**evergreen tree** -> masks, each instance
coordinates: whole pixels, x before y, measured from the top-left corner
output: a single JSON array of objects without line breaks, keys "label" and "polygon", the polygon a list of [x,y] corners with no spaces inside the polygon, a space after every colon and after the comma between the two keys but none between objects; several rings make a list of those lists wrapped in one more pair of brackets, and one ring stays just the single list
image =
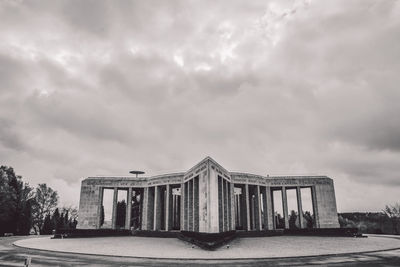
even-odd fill
[{"label": "evergreen tree", "polygon": [[0,233],[9,232],[16,234],[28,234],[32,223],[31,217],[32,197],[32,188],[30,188],[28,184],[22,182],[22,177],[16,175],[12,167],[2,166],[0,168]]},{"label": "evergreen tree", "polygon": [[117,212],[116,225],[119,227],[123,227],[125,225],[126,209],[126,204],[125,200],[124,200],[117,202]]},{"label": "evergreen tree", "polygon": [[0,234],[2,235],[6,232],[13,232],[13,219],[16,209],[15,201],[16,197],[16,193],[10,185],[10,174],[15,172],[10,168],[5,166],[1,166],[0,169],[0,215],[1,213],[0,220]]},{"label": "evergreen tree", "polygon": [[101,227],[104,223],[104,207],[102,204],[101,208],[100,221],[100,225]]},{"label": "evergreen tree", "polygon": [[68,212],[69,213],[68,209],[65,209],[64,214],[63,228],[67,228],[66,229],[70,228],[69,225],[69,218],[68,214],[69,216]]},{"label": "evergreen tree", "polygon": [[78,223],[76,219],[73,219],[70,223],[70,228],[72,229],[76,229],[77,223]]},{"label": "evergreen tree", "polygon": [[275,223],[277,228],[285,228],[285,222],[284,217],[282,217],[280,213],[276,212],[275,213]]},{"label": "evergreen tree", "polygon": [[60,221],[60,215],[59,210],[60,209],[56,208],[51,219],[53,225],[53,229],[55,229],[57,231],[59,227]]},{"label": "evergreen tree", "polygon": [[18,220],[17,229],[18,229],[17,234],[26,235],[28,235],[29,234],[33,224],[32,215],[32,204],[33,200],[27,200],[22,209],[20,220]]},{"label": "evergreen tree", "polygon": [[76,227],[77,222],[76,220],[78,213],[77,208],[70,206],[72,207],[63,207],[62,211],[63,217],[63,224],[62,228],[67,229],[75,229]]},{"label": "evergreen tree", "polygon": [[297,215],[295,211],[293,210],[292,210],[290,215],[289,218],[289,228],[292,229],[296,229],[298,228],[296,224]]},{"label": "evergreen tree", "polygon": [[60,230],[60,229],[64,228],[64,213],[61,213],[59,220],[58,219],[56,230]]},{"label": "evergreen tree", "polygon": [[303,217],[305,222],[306,222],[306,228],[310,229],[314,227],[314,218],[309,211],[307,211],[303,213]]},{"label": "evergreen tree", "polygon": [[47,214],[45,217],[41,231],[41,234],[46,234],[44,235],[52,234],[52,230],[54,229],[54,225],[51,219],[50,214]]}]

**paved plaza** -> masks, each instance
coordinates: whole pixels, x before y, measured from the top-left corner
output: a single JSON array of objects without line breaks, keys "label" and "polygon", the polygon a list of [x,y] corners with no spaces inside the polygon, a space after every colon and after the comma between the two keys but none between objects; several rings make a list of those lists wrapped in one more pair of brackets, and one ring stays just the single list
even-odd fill
[{"label": "paved plaza", "polygon": [[[13,243],[22,243],[22,240],[31,239],[34,244],[33,240],[48,243],[47,241],[68,241],[67,239],[61,240],[51,240],[49,236],[43,239],[33,236],[26,236],[24,237],[0,237],[0,266],[23,266],[24,260],[29,256],[32,260],[32,266],[141,266],[201,266],[205,265],[220,266],[325,266],[382,266],[389,267],[400,266],[400,249],[360,253],[352,253],[333,255],[326,255],[299,257],[263,258],[231,259],[167,259],[124,257],[99,255],[81,254],[40,250],[14,246]],[[383,238],[387,239],[386,245],[392,244],[394,246],[399,245],[400,237],[384,237],[363,239],[361,240],[368,240],[369,246],[372,247],[371,241],[381,240],[375,244],[377,248],[384,243]],[[238,241],[233,242],[233,247],[236,242],[245,242],[240,244],[245,245],[251,239],[243,239]],[[271,239],[268,246],[277,245],[277,240]],[[281,247],[291,247],[291,245],[280,244]],[[304,243],[304,246],[297,250],[301,250],[308,245]],[[354,243],[352,238],[347,238],[349,241]],[[252,239],[256,243],[261,240]],[[81,251],[84,245],[79,245]],[[95,240],[98,238],[88,238],[89,239]],[[24,244],[30,243],[23,240]],[[354,239],[357,243],[360,239]],[[158,248],[162,246],[154,244]],[[171,241],[174,239],[164,239]],[[185,256],[181,253],[180,257]],[[287,239],[280,239],[284,241]]]},{"label": "paved plaza", "polygon": [[297,257],[351,253],[355,253],[400,248],[400,239],[376,236],[370,236],[366,238],[334,237],[284,236],[268,237],[246,238],[237,238],[227,246],[222,247],[215,251],[206,251],[175,238],[155,238],[126,236],[124,237],[71,238],[69,239],[52,239],[48,237],[34,238],[16,241],[14,244],[21,247],[62,252],[66,252],[90,254],[116,256],[152,258],[183,259],[239,259],[262,258],[291,257]]}]

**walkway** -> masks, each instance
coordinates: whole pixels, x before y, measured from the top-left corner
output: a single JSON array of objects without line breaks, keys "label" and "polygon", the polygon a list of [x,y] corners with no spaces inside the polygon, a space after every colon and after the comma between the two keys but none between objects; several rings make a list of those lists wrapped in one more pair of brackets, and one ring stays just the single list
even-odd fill
[{"label": "walkway", "polygon": [[[184,259],[160,259],[86,255],[57,252],[49,252],[11,246],[14,241],[20,244],[30,242],[30,244],[38,242],[45,245],[46,241],[67,241],[72,240],[81,253],[84,247],[86,251],[93,248],[85,247],[90,243],[96,243],[104,238],[86,238],[82,246],[82,239],[74,239],[52,240],[48,237],[42,238],[30,238],[26,241],[26,237],[1,237],[0,242],[0,266],[20,266],[26,256],[32,257],[33,266],[51,266],[96,265],[102,266],[141,265],[188,265],[201,265],[208,264],[219,265],[264,266],[272,266],[281,265],[285,266],[322,265],[341,265],[400,266],[400,249],[377,252],[324,256],[305,256],[290,258],[277,258],[276,253],[279,249],[269,250],[267,255],[276,258],[264,258],[252,259],[244,252],[249,252],[254,256],[257,251],[278,246],[282,257],[289,255],[288,251],[293,251],[295,245],[302,245],[296,251],[308,251],[308,242],[310,237],[269,237],[268,241],[255,238],[245,238],[234,241],[229,249],[223,248],[218,251],[210,252],[197,249],[192,249],[190,245],[175,239],[164,239],[169,245],[152,238],[145,238],[155,246],[153,250],[149,249],[143,256],[155,254],[159,257],[164,256],[174,247],[186,252],[179,257]],[[368,238],[348,238],[344,241],[336,238],[334,242],[330,241],[330,245],[337,244],[332,249],[336,251],[342,250],[344,242],[354,246],[353,251],[360,251],[360,245],[363,241],[367,244],[364,248],[370,249],[373,242],[377,245],[379,249],[390,248],[389,243],[392,247],[400,247],[400,238],[372,236]],[[111,239],[102,244],[108,255],[114,248],[116,239]],[[322,247],[328,244],[323,240],[332,238],[314,238],[313,246],[318,244]],[[196,260],[188,259],[189,255],[196,255],[198,259],[207,254],[213,259],[200,259]],[[239,252],[239,247],[242,252],[234,257],[236,258],[247,257],[243,259],[224,258],[228,255],[232,256],[234,252]],[[129,237],[123,237],[120,243],[126,245]],[[262,245],[261,249],[253,246],[257,244]],[[329,247],[320,251],[328,251]],[[244,248],[251,244],[251,248]],[[177,242],[181,244],[176,247]],[[307,242],[301,244],[300,241]],[[164,251],[159,250],[164,247]],[[221,255],[216,257],[217,253]],[[129,247],[124,250],[128,251]]]}]

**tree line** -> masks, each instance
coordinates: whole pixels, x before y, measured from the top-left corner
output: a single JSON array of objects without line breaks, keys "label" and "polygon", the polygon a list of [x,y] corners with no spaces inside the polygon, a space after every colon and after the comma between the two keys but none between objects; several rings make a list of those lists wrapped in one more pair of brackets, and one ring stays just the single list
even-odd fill
[{"label": "tree line", "polygon": [[396,203],[392,205],[386,205],[382,212],[358,212],[338,213],[339,223],[342,228],[358,228],[360,232],[364,233],[381,234],[400,234],[400,203]]},{"label": "tree line", "polygon": [[38,185],[35,189],[27,183],[23,181],[21,176],[17,175],[12,167],[2,166],[0,168],[0,236],[6,233],[11,233],[15,235],[26,235],[32,233],[50,234],[53,229],[66,228],[75,228],[77,223],[77,209],[70,207],[61,209],[57,208],[59,198],[58,193],[44,183]]}]

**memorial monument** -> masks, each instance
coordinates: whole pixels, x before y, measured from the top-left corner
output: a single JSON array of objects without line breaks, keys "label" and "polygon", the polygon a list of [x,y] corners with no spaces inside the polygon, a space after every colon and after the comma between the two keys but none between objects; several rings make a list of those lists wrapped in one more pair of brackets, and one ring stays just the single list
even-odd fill
[{"label": "memorial monument", "polygon": [[[288,208],[288,201],[287,192],[295,192],[297,202],[295,214],[295,228],[339,228],[333,180],[325,176],[263,176],[246,173],[230,172],[224,168],[210,157],[206,158],[186,172],[146,177],[88,177],[82,181],[80,197],[78,229],[100,229],[104,228],[155,231],[184,231],[204,233],[220,233],[234,230],[253,231],[275,230],[280,228],[289,229],[290,225],[290,212]],[[113,190],[111,221],[108,225],[104,220],[104,208],[103,197],[105,190]],[[302,194],[306,189],[310,194],[312,205],[312,218],[305,218],[302,201]],[[280,216],[277,212],[277,203],[274,204],[274,194],[279,194],[282,213]],[[118,207],[118,197],[124,194],[124,205]]]}]

